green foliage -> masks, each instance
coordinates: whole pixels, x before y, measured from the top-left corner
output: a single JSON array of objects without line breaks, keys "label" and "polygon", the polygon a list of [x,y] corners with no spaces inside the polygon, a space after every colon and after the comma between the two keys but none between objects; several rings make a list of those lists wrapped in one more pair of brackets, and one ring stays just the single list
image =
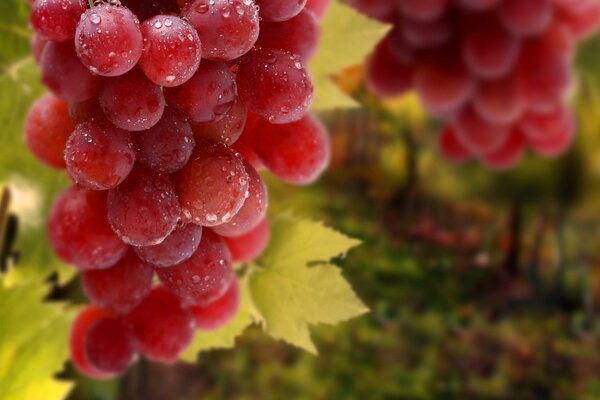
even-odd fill
[{"label": "green foliage", "polygon": [[0,350],[0,399],[5,400],[62,400],[72,388],[71,382],[54,380],[54,375],[62,369],[68,354],[68,335],[70,325],[74,316],[74,310],[67,310],[64,304],[43,302],[48,288],[36,282],[32,283],[14,283],[12,274],[8,274],[0,280]]}]

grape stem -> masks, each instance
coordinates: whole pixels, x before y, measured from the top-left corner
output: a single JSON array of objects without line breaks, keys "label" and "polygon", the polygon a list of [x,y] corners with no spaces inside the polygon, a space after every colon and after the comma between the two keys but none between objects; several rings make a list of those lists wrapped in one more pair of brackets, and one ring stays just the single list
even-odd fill
[{"label": "grape stem", "polygon": [[94,7],[94,0],[88,0],[88,3],[91,9],[92,8]]}]

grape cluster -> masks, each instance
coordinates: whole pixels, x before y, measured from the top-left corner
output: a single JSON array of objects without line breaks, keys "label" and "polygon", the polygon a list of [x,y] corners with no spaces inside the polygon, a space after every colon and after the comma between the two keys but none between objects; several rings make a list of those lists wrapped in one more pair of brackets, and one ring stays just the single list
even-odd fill
[{"label": "grape cluster", "polygon": [[383,97],[397,96],[414,89],[426,111],[447,122],[439,138],[440,150],[449,160],[463,162],[473,157],[492,169],[505,169],[517,164],[528,147],[542,156],[556,156],[568,149],[575,134],[574,118],[565,101],[573,80],[572,64],[577,41],[587,38],[594,32],[600,21],[600,6],[597,0],[350,0],[355,7],[375,19],[393,24],[393,28],[377,46],[367,66],[367,82],[372,91]]},{"label": "grape cluster", "polygon": [[81,271],[84,292],[92,303],[74,322],[70,343],[73,363],[83,374],[100,379],[123,374],[140,354],[152,360],[171,364],[189,344],[195,329],[213,330],[223,326],[236,314],[240,300],[239,284],[232,263],[254,260],[267,245],[270,233],[266,214],[268,199],[267,188],[257,170],[265,167],[278,178],[293,184],[310,184],[324,171],[329,159],[330,140],[323,125],[308,112],[313,96],[313,84],[304,64],[315,54],[320,36],[319,18],[325,13],[327,1],[285,0],[115,0],[31,0],[32,52],[40,66],[43,83],[50,89],[31,109],[25,123],[25,140],[33,154],[48,166],[65,170],[73,185],[57,198],[49,216],[49,240],[58,257]]}]

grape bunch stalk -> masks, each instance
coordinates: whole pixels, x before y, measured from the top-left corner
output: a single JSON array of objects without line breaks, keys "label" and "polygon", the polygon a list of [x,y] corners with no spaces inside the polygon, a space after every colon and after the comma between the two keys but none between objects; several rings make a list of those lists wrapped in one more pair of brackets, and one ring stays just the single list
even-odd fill
[{"label": "grape bunch stalk", "polygon": [[330,145],[326,128],[308,111],[313,97],[313,84],[305,65],[318,49],[320,22],[328,2],[299,0],[59,0],[31,0],[30,23],[34,31],[31,48],[49,92],[34,103],[25,122],[25,140],[33,155],[50,167],[65,170],[73,185],[57,198],[48,217],[49,239],[58,257],[81,271],[84,291],[91,303],[73,323],[70,344],[72,360],[77,369],[91,378],[104,379],[124,374],[140,354],[155,362],[172,363],[190,343],[195,330],[216,330],[233,319],[240,305],[240,286],[232,263],[255,260],[266,247],[270,234],[267,218],[268,192],[258,170],[265,168],[281,180],[293,184],[309,184],[318,178],[329,161]]},{"label": "grape bunch stalk", "polygon": [[587,38],[595,32],[600,22],[600,5],[597,0],[349,0],[356,8],[371,17],[393,25],[392,29],[376,48],[367,65],[367,84],[375,94],[385,97],[399,96],[413,89],[426,110],[447,123],[438,137],[440,151],[449,160],[460,163],[475,158],[490,169],[507,169],[519,163],[528,147],[541,156],[553,157],[561,154],[569,148],[574,138],[576,129],[573,114],[566,103],[573,81],[573,63],[577,42]]}]

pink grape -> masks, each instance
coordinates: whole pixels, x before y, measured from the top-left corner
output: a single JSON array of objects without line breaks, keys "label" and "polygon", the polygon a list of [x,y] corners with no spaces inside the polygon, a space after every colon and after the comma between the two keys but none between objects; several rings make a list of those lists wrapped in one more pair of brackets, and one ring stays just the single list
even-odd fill
[{"label": "pink grape", "polygon": [[223,238],[209,230],[205,230],[198,250],[187,260],[175,266],[168,268],[160,268],[156,270],[162,284],[186,305],[206,305],[222,297],[229,287],[235,276],[232,266],[231,254]]},{"label": "pink grape", "polygon": [[140,26],[144,39],[144,46],[139,65],[149,79],[158,85],[169,87],[178,86],[189,80],[196,72],[200,64],[202,52],[201,42],[196,31],[189,23],[178,17],[170,15],[157,15],[147,20]]},{"label": "pink grape", "polygon": [[144,167],[136,166],[126,180],[116,188],[110,191],[108,197],[108,219],[114,231],[125,243],[135,246],[148,246],[162,243],[176,228],[180,211],[178,199],[173,186],[168,178]]},{"label": "pink grape", "polygon": [[470,159],[471,155],[467,148],[460,142],[453,128],[447,125],[438,137],[438,145],[440,153],[447,159],[456,163],[462,163]]},{"label": "pink grape", "polygon": [[183,307],[179,300],[163,287],[155,287],[142,303],[127,316],[127,320],[132,327],[134,334],[139,344],[140,350],[145,357],[151,360],[169,364],[174,363],[185,348],[192,342],[194,325],[192,317],[189,311]]},{"label": "pink grape", "polygon": [[253,0],[190,0],[183,9],[182,15],[197,31],[203,46],[203,57],[211,60],[224,61],[236,59],[247,53],[254,45],[259,35],[259,16],[257,8]]},{"label": "pink grape", "polygon": [[75,45],[77,53],[83,64],[96,74],[111,77],[125,74],[135,66],[140,58],[142,53],[143,40],[138,19],[129,9],[108,4],[102,4],[87,10],[82,16],[77,28],[75,38]]},{"label": "pink grape", "polygon": [[107,205],[107,197],[105,192],[89,191],[75,186],[67,190],[56,199],[50,213],[48,222],[49,240],[55,253],[65,262],[81,270],[100,269],[111,267],[123,257],[128,247],[118,239],[110,227],[106,217]]},{"label": "pink grape", "polygon": [[62,169],[66,167],[64,156],[64,152],[66,143],[74,128],[68,112],[68,103],[58,98],[52,94],[48,93],[36,101],[30,110],[25,120],[24,135],[25,142],[30,150],[40,161],[53,168]]},{"label": "pink grape", "polygon": [[237,89],[234,75],[225,63],[204,61],[194,76],[185,83],[177,87],[165,88],[164,92],[168,105],[181,111],[188,115],[193,124],[217,121],[224,117],[233,105],[237,94]]},{"label": "pink grape", "polygon": [[508,140],[498,149],[488,154],[481,156],[480,159],[484,165],[493,170],[505,170],[514,167],[520,162],[524,155],[526,144],[524,137],[518,130],[513,130],[509,135]]},{"label": "pink grape", "polygon": [[86,10],[86,0],[36,0],[32,5],[30,16],[30,23],[34,30],[44,39],[59,42],[74,39],[76,27],[80,17]]},{"label": "pink grape", "polygon": [[305,7],[306,10],[309,10],[314,13],[315,17],[319,20],[323,19],[327,12],[330,6],[331,0],[308,0]]},{"label": "pink grape", "polygon": [[194,149],[195,143],[192,129],[185,115],[174,109],[170,108],[166,108],[161,119],[158,123],[148,130],[139,132],[132,136],[136,145],[138,162],[160,173],[172,173],[177,171],[184,167],[188,162]]},{"label": "pink grape", "polygon": [[248,111],[246,106],[237,98],[229,111],[218,121],[212,122],[193,124],[192,128],[195,137],[199,140],[204,140],[219,141],[229,146],[235,143],[242,134],[246,125]]},{"label": "pink grape", "polygon": [[112,310],[118,313],[123,314],[127,313],[137,306],[149,293],[152,285],[153,275],[153,269],[151,265],[139,259],[133,251],[129,251],[116,265],[106,269],[89,271],[83,272],[82,279],[83,288],[89,300],[98,306],[103,308]]},{"label": "pink grape", "polygon": [[260,16],[262,20],[270,22],[276,22],[289,20],[300,13],[306,5],[307,0],[256,0],[256,3],[260,9]]},{"label": "pink grape", "polygon": [[526,109],[526,103],[519,84],[515,76],[510,75],[498,80],[480,82],[474,96],[473,105],[478,114],[488,122],[506,125],[516,122]]},{"label": "pink grape", "polygon": [[510,131],[507,126],[504,126],[490,123],[482,119],[472,107],[467,107],[460,112],[454,123],[454,129],[459,140],[469,151],[475,155],[482,155],[491,153],[497,150],[507,141]]},{"label": "pink grape", "polygon": [[63,99],[69,101],[85,101],[98,95],[103,79],[87,70],[77,57],[73,44],[69,41],[60,43],[54,42],[50,42],[46,45],[42,54],[41,63],[41,73],[43,82],[54,94]]},{"label": "pink grape", "polygon": [[190,258],[196,251],[200,243],[202,236],[202,227],[194,224],[187,224],[173,231],[162,243],[157,245],[144,247],[135,247],[134,249],[140,258],[156,267],[170,267],[180,263]]},{"label": "pink grape", "polygon": [[128,368],[137,358],[137,348],[135,340],[127,323],[122,318],[112,317],[107,317],[99,320],[89,327],[89,329],[84,339],[84,349],[86,358],[93,368],[105,373],[119,375],[125,373]]},{"label": "pink grape", "polygon": [[270,229],[268,221],[265,217],[253,230],[241,236],[229,238],[224,238],[231,253],[232,258],[234,262],[241,263],[249,262],[259,257],[262,252],[266,249],[270,236]]},{"label": "pink grape", "polygon": [[503,0],[499,8],[499,17],[506,28],[515,35],[524,36],[529,36],[541,33],[550,23],[553,17],[553,9],[551,0]]},{"label": "pink grape", "polygon": [[400,11],[406,16],[413,19],[429,21],[440,18],[446,11],[449,5],[449,0],[400,0],[398,1]]},{"label": "pink grape", "polygon": [[247,197],[242,207],[230,221],[221,225],[213,227],[213,231],[222,236],[239,236],[248,232],[258,225],[266,214],[268,203],[268,193],[266,185],[256,170],[249,163],[245,162],[244,164],[246,172],[249,177],[249,185]]},{"label": "pink grape", "polygon": [[204,306],[192,306],[190,309],[195,322],[196,329],[204,331],[213,331],[225,326],[234,318],[238,311],[240,306],[240,290],[238,281],[234,280],[225,294],[219,299]]},{"label": "pink grape", "polygon": [[303,62],[309,62],[314,56],[317,50],[320,38],[320,28],[319,23],[313,13],[308,10],[304,10],[296,16],[287,21],[279,22],[262,22],[260,26],[260,35],[257,42],[257,46],[285,51],[300,56]]},{"label": "pink grape", "polygon": [[135,152],[133,142],[129,133],[112,125],[108,121],[101,119],[95,119],[77,125],[67,142],[65,150],[65,157],[68,174],[74,182],[87,189],[104,190],[116,187],[126,178],[132,169],[135,161]]},{"label": "pink grape", "polygon": [[277,50],[268,49],[254,51],[243,58],[238,68],[237,79],[240,97],[252,112],[274,123],[282,124],[297,121],[307,113],[312,102],[314,88],[310,77],[307,71],[303,66],[298,56]]},{"label": "pink grape", "polygon": [[106,117],[115,125],[120,128],[131,131],[141,131],[149,129],[155,125],[161,119],[165,105],[165,101],[160,87],[152,82],[139,70],[134,70],[126,74],[105,81],[100,94],[100,103]]},{"label": "pink grape", "polygon": [[274,125],[265,120],[259,121],[256,128],[260,135],[255,144],[257,153],[269,171],[283,181],[294,184],[308,184],[314,182],[322,173],[328,165],[330,157],[330,143],[326,128],[322,124],[316,117],[309,115],[297,122],[281,125]]},{"label": "pink grape", "polygon": [[71,361],[77,370],[88,377],[101,380],[112,378],[114,375],[97,369],[90,364],[85,354],[85,338],[91,326],[104,319],[114,317],[114,313],[97,307],[92,305],[87,307],[80,312],[72,324],[69,342]]},{"label": "pink grape", "polygon": [[216,226],[229,221],[240,209],[244,202],[249,183],[249,177],[245,170],[243,162],[236,154],[223,144],[217,142],[199,141],[189,162],[177,175],[174,180],[177,188],[183,211],[194,223],[206,226]]},{"label": "pink grape", "polygon": [[413,77],[413,67],[398,61],[391,52],[385,42],[382,42],[376,46],[375,52],[369,60],[367,66],[366,74],[367,84],[370,90],[380,96],[385,98],[398,96],[406,93],[412,89]]}]

